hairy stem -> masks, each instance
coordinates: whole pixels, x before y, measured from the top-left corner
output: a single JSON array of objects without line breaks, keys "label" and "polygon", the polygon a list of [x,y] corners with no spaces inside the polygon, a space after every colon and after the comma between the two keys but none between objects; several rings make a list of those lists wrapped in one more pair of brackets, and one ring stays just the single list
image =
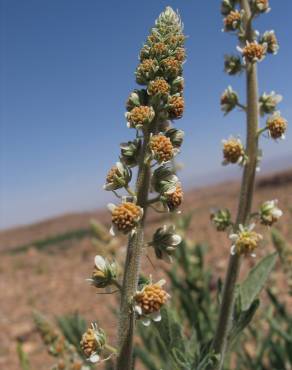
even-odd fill
[{"label": "hairy stem", "polygon": [[[245,225],[248,220],[251,209],[254,190],[255,176],[257,163],[258,143],[258,117],[259,119],[258,100],[257,67],[256,63],[248,63],[246,70],[247,102],[247,107],[246,111],[247,117],[247,129],[246,152],[248,157],[248,161],[244,168],[242,179],[239,203],[235,228],[236,232],[240,223]],[[213,348],[215,352],[221,355],[219,364],[217,369],[221,369],[223,365],[226,350],[228,335],[232,320],[235,296],[235,286],[239,273],[241,261],[240,255],[236,254],[230,256],[228,268],[225,280],[221,307],[213,344]],[[253,33],[251,22],[252,17],[248,0],[240,0],[241,7],[245,12],[245,19],[244,21],[246,33],[246,40],[252,41]]]},{"label": "hairy stem", "polygon": [[137,227],[136,233],[131,237],[129,237],[122,289],[121,296],[121,302],[119,322],[119,330],[118,334],[119,342],[119,352],[116,369],[119,370],[131,370],[133,366],[132,361],[133,363],[133,341],[135,322],[135,316],[131,305],[131,301],[133,296],[137,290],[142,250],[144,243],[144,224],[146,215],[149,189],[150,179],[150,164],[145,162],[149,141],[149,133],[145,132],[143,146],[139,163],[139,168],[136,186],[137,200],[137,205],[143,208],[144,214]]}]

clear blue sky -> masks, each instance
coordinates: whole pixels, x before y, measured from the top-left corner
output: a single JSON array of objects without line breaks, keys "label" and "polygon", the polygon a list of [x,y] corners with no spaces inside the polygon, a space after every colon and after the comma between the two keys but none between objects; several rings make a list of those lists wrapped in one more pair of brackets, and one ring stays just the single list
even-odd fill
[{"label": "clear blue sky", "polygon": [[[223,55],[236,49],[236,38],[221,32],[222,20],[219,11],[220,0],[186,0],[175,1],[153,0],[141,1],[129,0],[1,0],[1,84],[1,119],[0,226],[4,227],[33,221],[60,213],[97,208],[104,205],[111,197],[101,189],[107,169],[116,161],[119,151],[119,143],[133,137],[134,131],[126,128],[124,103],[131,89],[135,88],[134,75],[139,50],[156,17],[168,5],[179,9],[185,25],[185,31],[189,38],[187,42],[188,61],[185,65],[185,81],[186,112],[183,119],[176,124],[186,131],[186,138],[180,159],[186,165],[180,176],[188,187],[197,186],[214,177],[221,180],[235,173],[239,175],[240,171],[221,168],[221,139],[233,134],[244,134],[244,114],[234,112],[224,119],[218,103],[221,92],[230,84],[240,92],[244,101],[244,78],[230,78],[223,73]],[[281,113],[292,122],[292,53],[291,49],[292,31],[292,0],[271,0],[272,12],[257,21],[258,30],[275,29],[280,42],[280,53],[275,57],[269,57],[260,64],[260,91],[275,91],[283,94],[284,99],[280,106]],[[288,158],[292,158],[292,135],[288,133],[287,141],[278,143],[264,140],[263,147],[265,152],[264,165],[288,163]]]}]

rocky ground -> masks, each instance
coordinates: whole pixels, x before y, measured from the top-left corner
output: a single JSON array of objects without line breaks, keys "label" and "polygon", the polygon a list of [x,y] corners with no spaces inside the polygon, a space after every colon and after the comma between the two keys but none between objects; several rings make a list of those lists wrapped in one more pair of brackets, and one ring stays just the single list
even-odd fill
[{"label": "rocky ground", "polygon": [[[116,331],[116,321],[110,309],[115,303],[115,296],[95,295],[96,291],[85,282],[85,278],[90,276],[97,247],[93,246],[88,228],[90,219],[94,218],[109,226],[109,214],[98,212],[66,215],[36,224],[0,232],[0,284],[1,292],[0,315],[0,368],[7,370],[19,369],[16,347],[16,340],[24,341],[24,349],[29,355],[33,370],[48,370],[54,361],[47,355],[43,345],[35,330],[31,315],[33,310],[39,310],[53,320],[55,316],[67,313],[80,312],[88,321],[95,320],[100,321],[112,339]],[[235,213],[239,189],[239,183],[231,182],[194,190],[185,194],[183,213],[193,212],[193,217],[189,233],[189,237],[198,242],[206,242],[212,247],[208,256],[208,262],[219,276],[224,274],[230,244],[225,234],[215,232],[209,221],[210,207],[228,207]],[[288,240],[292,241],[292,170],[262,178],[257,183],[254,206],[259,205],[262,201],[277,198],[285,214],[277,226]],[[144,269],[153,275],[161,278],[161,271],[154,257],[149,255],[155,267],[145,258]],[[150,213],[149,218],[148,234],[164,221],[161,215]],[[264,246],[259,254],[267,253],[267,249],[272,249],[269,233],[265,231]],[[121,240],[116,247],[120,259],[125,253],[125,240]],[[275,273],[283,292],[285,292],[285,279],[281,271]],[[245,265],[252,265],[254,261],[246,260]]]}]

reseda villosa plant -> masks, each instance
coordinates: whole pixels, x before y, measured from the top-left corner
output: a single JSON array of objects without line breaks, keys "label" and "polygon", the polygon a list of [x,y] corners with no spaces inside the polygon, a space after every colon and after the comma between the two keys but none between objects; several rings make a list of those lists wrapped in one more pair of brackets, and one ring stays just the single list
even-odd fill
[{"label": "reseda villosa plant", "polygon": [[[162,288],[164,280],[153,282],[151,278],[139,282],[139,276],[143,251],[147,247],[153,247],[157,258],[169,261],[174,251],[181,241],[181,237],[176,234],[173,226],[165,225],[156,231],[152,240],[147,243],[144,239],[144,232],[147,210],[150,206],[158,212],[176,212],[183,200],[183,191],[178,178],[167,164],[178,153],[183,140],[183,131],[173,128],[170,121],[182,118],[184,108],[182,67],[185,60],[183,26],[178,14],[168,6],[157,20],[140,53],[140,62],[136,71],[136,82],[146,88],[136,89],[130,94],[126,104],[126,111],[127,126],[136,131],[135,139],[121,145],[120,161],[109,170],[104,189],[112,192],[119,198],[119,204],[109,204],[112,220],[111,234],[121,233],[128,236],[128,245],[122,282],[119,281],[117,264],[99,256],[95,256],[95,268],[89,281],[97,288],[117,287],[121,295],[118,337],[118,351],[108,345],[104,331],[94,323],[83,336],[81,345],[90,362],[102,361],[113,355],[117,354],[116,370],[131,370],[133,361],[133,341],[136,320],[140,320],[147,326],[153,321],[158,322],[161,318],[160,310],[171,296]],[[135,189],[130,187],[133,166],[138,168]],[[127,195],[119,195],[118,190],[126,190]],[[157,194],[149,200],[149,194],[153,192]]]}]

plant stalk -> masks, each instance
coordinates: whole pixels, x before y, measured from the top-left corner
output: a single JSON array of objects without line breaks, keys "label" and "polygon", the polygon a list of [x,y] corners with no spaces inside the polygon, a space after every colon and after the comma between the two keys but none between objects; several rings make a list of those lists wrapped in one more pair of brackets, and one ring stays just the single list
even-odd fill
[{"label": "plant stalk", "polygon": [[[245,225],[248,221],[251,210],[254,190],[256,167],[257,167],[258,141],[258,123],[259,117],[258,100],[257,63],[247,63],[246,76],[247,110],[246,108],[247,125],[246,153],[248,157],[248,161],[244,168],[242,179],[238,209],[235,227],[236,232],[240,223]],[[213,346],[215,353],[220,354],[220,359],[219,364],[216,369],[221,370],[224,362],[229,332],[232,321],[235,297],[235,287],[239,274],[241,262],[241,256],[237,254],[230,256],[229,262],[223,290],[223,294],[219,317],[214,339]],[[252,16],[248,0],[240,0],[240,4],[245,13],[244,19],[245,33],[245,39],[251,42],[253,37],[252,20]]]},{"label": "plant stalk", "polygon": [[137,291],[142,251],[144,243],[144,224],[146,215],[149,189],[150,183],[150,175],[151,171],[149,162],[145,162],[146,155],[148,150],[149,138],[149,132],[144,132],[144,138],[143,145],[139,162],[139,167],[136,186],[137,204],[144,209],[143,216],[138,225],[135,234],[129,237],[122,289],[121,296],[121,302],[119,322],[118,341],[119,351],[116,368],[118,370],[131,370],[133,367],[133,342],[135,323],[135,315],[132,308],[131,303],[132,298]]}]

